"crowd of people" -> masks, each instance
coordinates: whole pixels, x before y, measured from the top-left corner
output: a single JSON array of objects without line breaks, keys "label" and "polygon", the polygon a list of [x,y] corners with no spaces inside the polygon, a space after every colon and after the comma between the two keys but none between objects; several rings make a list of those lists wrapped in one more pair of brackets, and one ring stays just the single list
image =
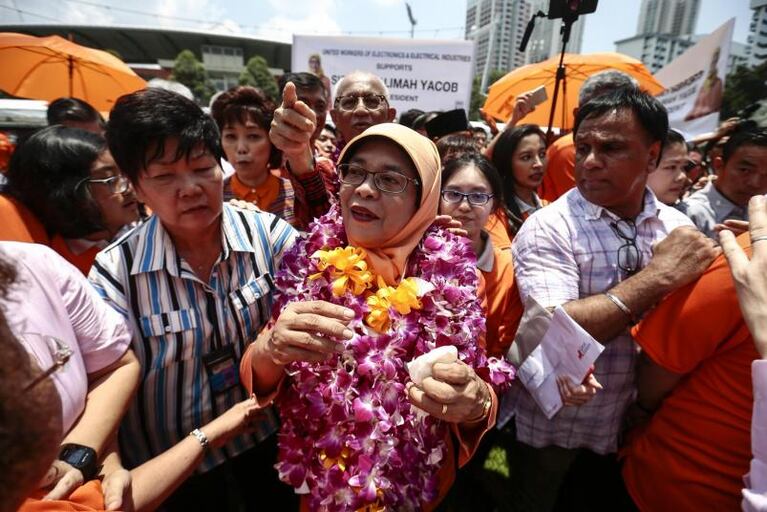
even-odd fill
[{"label": "crowd of people", "polygon": [[[4,510],[515,510],[767,510],[767,233],[767,131],[747,121],[729,120],[708,140],[694,144],[669,126],[666,109],[625,73],[610,70],[588,77],[579,93],[573,131],[555,137],[522,120],[533,108],[531,93],[520,95],[503,130],[471,127],[465,111],[397,113],[381,78],[356,70],[334,85],[312,73],[288,73],[280,79],[280,99],[242,85],[216,95],[207,110],[176,92],[152,87],[120,97],[106,119],[81,99],[63,98],[49,104],[48,125],[16,146],[0,186],[0,491]],[[550,419],[520,380],[514,380],[515,338],[530,327],[526,310],[533,303],[549,310],[560,309],[605,348],[583,382],[558,377],[562,409]],[[487,479],[489,451],[502,454],[508,478]]]}]

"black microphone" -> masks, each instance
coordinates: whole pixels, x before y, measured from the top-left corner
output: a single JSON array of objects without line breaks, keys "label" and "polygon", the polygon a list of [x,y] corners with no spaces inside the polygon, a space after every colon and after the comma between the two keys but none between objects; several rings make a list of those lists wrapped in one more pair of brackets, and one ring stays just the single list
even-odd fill
[{"label": "black microphone", "polygon": [[527,25],[521,42],[519,47],[519,51],[524,52],[531,36],[535,23],[535,17],[541,17],[546,16],[546,14],[539,10],[536,14],[534,14],[530,20]]}]

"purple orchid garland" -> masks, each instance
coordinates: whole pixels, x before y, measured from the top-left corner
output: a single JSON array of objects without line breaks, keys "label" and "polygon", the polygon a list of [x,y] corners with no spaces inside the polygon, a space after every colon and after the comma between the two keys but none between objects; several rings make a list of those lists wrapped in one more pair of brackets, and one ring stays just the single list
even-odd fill
[{"label": "purple orchid garland", "polygon": [[438,490],[437,474],[445,456],[448,424],[419,410],[408,402],[405,384],[410,379],[405,363],[440,346],[455,345],[460,358],[500,391],[512,382],[514,370],[506,361],[486,357],[486,351],[476,343],[485,333],[485,318],[477,296],[476,259],[466,240],[438,227],[430,228],[409,259],[406,275],[421,278],[436,287],[421,298],[422,308],[403,316],[390,309],[391,329],[381,335],[366,326],[363,320],[368,311],[364,296],[348,292],[342,297],[333,296],[328,278],[307,279],[317,271],[314,251],[346,246],[347,242],[339,208],[335,204],[329,212],[311,225],[310,230],[284,255],[281,267],[275,278],[277,294],[273,309],[274,320],[288,303],[296,301],[323,300],[348,307],[357,313],[350,326],[355,333],[341,354],[323,363],[291,363],[286,369],[288,378],[277,402],[282,423],[279,439],[279,455],[276,467],[282,480],[308,496],[310,510],[356,510],[361,508],[399,510],[419,509],[420,505],[436,499]]}]

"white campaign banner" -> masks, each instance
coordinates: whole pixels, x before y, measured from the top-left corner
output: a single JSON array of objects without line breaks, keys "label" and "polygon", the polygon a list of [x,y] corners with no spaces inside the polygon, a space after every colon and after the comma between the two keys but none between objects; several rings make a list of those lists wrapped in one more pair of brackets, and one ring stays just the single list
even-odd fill
[{"label": "white campaign banner", "polygon": [[[328,78],[327,84],[334,88],[336,83],[346,74],[356,70],[368,71],[381,77],[389,89],[391,97],[391,106],[397,109],[398,114],[412,108],[428,111],[436,110],[469,109],[473,73],[474,45],[472,41],[430,40],[336,36],[308,36],[294,35],[292,47],[292,72],[312,71],[317,74],[317,56],[323,75]],[[310,59],[314,60],[315,70],[310,69]]]},{"label": "white campaign banner", "polygon": [[719,113],[721,106],[730,48],[735,19],[731,18],[712,33],[700,41],[655,74],[656,77],[667,89],[657,97],[668,110],[671,127],[679,130],[688,137],[716,130],[719,123]]}]

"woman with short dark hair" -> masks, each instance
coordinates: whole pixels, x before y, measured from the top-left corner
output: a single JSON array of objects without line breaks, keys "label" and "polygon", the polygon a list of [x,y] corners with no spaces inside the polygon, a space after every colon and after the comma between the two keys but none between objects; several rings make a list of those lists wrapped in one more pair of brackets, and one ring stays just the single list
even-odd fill
[{"label": "woman with short dark hair", "polygon": [[248,86],[237,86],[221,94],[211,106],[211,113],[221,133],[221,145],[226,158],[235,169],[234,174],[224,180],[224,200],[237,199],[253,202],[261,209],[274,214],[299,229],[305,228],[315,215],[323,213],[328,208],[325,186],[319,173],[315,170],[307,175],[297,176],[282,169],[283,153],[273,145],[269,137],[269,131],[276,106],[260,89]]},{"label": "woman with short dark hair", "polygon": [[[3,193],[25,207],[34,219],[43,226],[48,239],[34,240],[49,245],[83,272],[87,273],[97,253],[125,227],[139,220],[138,204],[130,183],[114,162],[103,137],[83,130],[56,125],[38,131],[16,150],[11,160]],[[4,234],[2,238],[7,240],[32,241]]]}]

